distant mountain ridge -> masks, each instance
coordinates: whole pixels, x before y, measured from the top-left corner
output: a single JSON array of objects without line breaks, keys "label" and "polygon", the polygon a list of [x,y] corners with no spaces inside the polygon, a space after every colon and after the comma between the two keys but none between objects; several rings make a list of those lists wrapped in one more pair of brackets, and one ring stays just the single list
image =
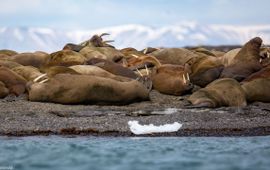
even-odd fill
[{"label": "distant mountain ridge", "polygon": [[51,52],[59,50],[67,43],[78,43],[88,39],[95,34],[100,34],[105,32],[112,35],[104,38],[116,40],[113,44],[116,48],[133,47],[138,49],[142,49],[148,46],[157,47],[181,47],[186,46],[209,45],[241,45],[250,39],[257,36],[261,37],[264,41],[264,44],[270,44],[270,25],[239,26],[227,25],[203,25],[191,23],[186,23],[177,25],[160,27],[157,28],[148,26],[138,25],[126,25],[109,27],[91,30],[83,30],[65,31],[47,28],[15,27],[17,28],[5,27],[0,27],[0,49],[12,49],[20,52],[29,51],[42,51]]}]

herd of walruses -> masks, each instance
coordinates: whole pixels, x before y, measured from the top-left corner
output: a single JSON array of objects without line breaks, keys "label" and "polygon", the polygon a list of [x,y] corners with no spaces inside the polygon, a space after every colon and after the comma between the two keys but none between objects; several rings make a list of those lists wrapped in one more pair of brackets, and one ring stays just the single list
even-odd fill
[{"label": "herd of walruses", "polygon": [[108,43],[111,41],[104,41],[102,37],[109,34],[105,34],[95,35],[88,40],[79,44],[74,44],[70,43],[65,45],[62,50],[50,54],[40,51],[29,53],[20,53],[10,50],[0,50],[0,98],[4,98],[9,95],[20,95],[26,93],[29,101],[48,102],[67,104],[113,104],[122,105],[140,101],[149,100],[149,94],[152,89],[164,94],[179,96],[189,94],[188,100],[192,107],[213,107],[233,106],[242,107],[251,102],[270,102],[270,48],[262,45],[262,39],[258,37],[253,38],[240,48],[225,52],[213,50],[208,50],[204,48],[153,48],[149,47],[140,51],[132,48],[117,49]]}]

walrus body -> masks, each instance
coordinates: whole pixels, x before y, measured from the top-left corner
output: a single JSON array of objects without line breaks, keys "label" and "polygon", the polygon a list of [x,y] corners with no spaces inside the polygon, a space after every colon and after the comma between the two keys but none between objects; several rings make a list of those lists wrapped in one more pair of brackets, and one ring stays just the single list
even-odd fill
[{"label": "walrus body", "polygon": [[123,104],[130,103],[135,101],[146,100],[149,98],[149,91],[139,82],[135,80],[130,81],[126,82],[121,82],[113,80],[112,79],[86,75],[76,75],[58,74],[45,83],[36,83],[31,85],[29,92],[29,101],[52,102],[65,104],[88,103],[98,103]]},{"label": "walrus body", "polygon": [[7,88],[8,88],[10,93],[15,94],[17,96],[18,96],[24,93],[26,89],[26,85],[27,81],[22,77],[13,71],[9,69],[4,67],[0,67],[0,81],[4,83]]},{"label": "walrus body", "polygon": [[22,65],[12,61],[4,60],[0,60],[0,66],[3,66],[11,69],[17,67],[22,66]]},{"label": "walrus body", "polygon": [[154,69],[152,73],[151,77],[153,84],[153,88],[160,92],[165,94],[176,95],[181,95],[191,90],[193,87],[189,80],[189,74],[185,67],[179,65],[175,65],[165,64]]},{"label": "walrus body", "polygon": [[201,56],[192,58],[188,63],[190,64],[191,68],[191,81],[192,83],[201,87],[205,87],[208,84],[219,78],[220,75],[224,67],[220,62],[218,62],[217,58],[212,56],[207,56],[204,54]]},{"label": "walrus body", "polygon": [[49,55],[45,53],[41,52],[37,52],[33,53],[23,53],[12,56],[11,62],[12,61],[13,61],[22,65],[27,66],[31,66],[39,68],[46,64],[47,61],[49,57]]},{"label": "walrus body", "polygon": [[242,83],[242,88],[244,89],[246,96],[247,101],[249,102],[253,102],[257,101],[262,102],[270,102],[270,78],[257,78],[249,81],[246,81]]},{"label": "walrus body", "polygon": [[50,54],[50,57],[47,63],[46,62],[46,66],[68,66],[77,65],[81,65],[85,63],[86,59],[84,56],[77,52],[70,50],[63,50]]},{"label": "walrus body", "polygon": [[0,98],[5,98],[9,93],[9,92],[8,88],[6,88],[4,83],[1,81],[0,82]]},{"label": "walrus body", "polygon": [[26,79],[28,81],[32,81],[36,78],[42,75],[42,74],[37,68],[30,66],[18,66],[20,67],[16,67],[12,69],[15,72]]},{"label": "walrus body", "polygon": [[190,59],[197,56],[195,53],[189,50],[182,48],[167,48],[163,49],[157,50],[149,54],[157,58],[161,63],[166,64],[170,64],[183,65],[187,63]]},{"label": "walrus body", "polygon": [[98,66],[99,67],[115,75],[117,75],[134,79],[138,78],[138,76],[131,70],[122,66],[122,65],[109,61],[102,59],[95,58],[90,60],[89,61],[88,59],[87,64],[92,65]]},{"label": "walrus body", "polygon": [[125,81],[132,80],[126,77],[118,76],[117,76],[97,66],[87,65],[73,65],[75,66],[68,67],[83,75],[88,75],[97,76],[101,77],[114,79],[118,81]]},{"label": "walrus body", "polygon": [[225,79],[220,79],[216,80],[208,85],[204,88],[200,89],[192,94],[188,99],[195,107],[208,107],[212,108],[226,106],[245,106],[247,105],[245,95],[245,93],[241,86],[236,80],[229,78],[223,78]]},{"label": "walrus body", "polygon": [[224,68],[223,72],[221,74],[220,78],[233,78],[237,80],[237,81],[241,81],[243,80],[253,73],[258,71],[263,67],[260,63],[260,49],[262,42],[261,38],[257,37],[256,37],[247,42],[237,54],[234,59],[236,63]]}]

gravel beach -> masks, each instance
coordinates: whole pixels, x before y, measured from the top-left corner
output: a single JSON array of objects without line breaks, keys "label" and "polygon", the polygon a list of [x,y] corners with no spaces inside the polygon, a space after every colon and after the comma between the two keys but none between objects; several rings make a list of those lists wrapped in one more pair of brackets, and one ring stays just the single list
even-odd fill
[{"label": "gravel beach", "polygon": [[15,97],[10,97],[0,100],[0,135],[5,136],[20,136],[43,135],[83,135],[106,136],[136,136],[129,130],[128,121],[133,120],[138,120],[140,124],[149,124],[160,125],[177,122],[183,124],[182,128],[178,131],[173,133],[160,133],[140,136],[253,136],[270,135],[270,104],[262,103],[253,103],[248,106],[243,108],[225,107],[213,109],[201,108],[188,108],[187,96],[182,97],[166,95],[161,94],[156,91],[152,91],[150,95],[150,101],[135,103],[123,106],[83,105],[65,105],[49,103],[31,102],[27,100],[27,96]]}]

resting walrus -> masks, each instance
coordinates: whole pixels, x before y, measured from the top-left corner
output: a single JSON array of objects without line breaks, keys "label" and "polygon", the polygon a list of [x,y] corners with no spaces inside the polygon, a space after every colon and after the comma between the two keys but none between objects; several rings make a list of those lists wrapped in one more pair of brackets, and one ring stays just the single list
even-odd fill
[{"label": "resting walrus", "polygon": [[26,89],[26,83],[27,83],[25,79],[13,71],[5,67],[0,67],[0,81],[2,81],[9,90],[10,93],[15,95],[18,96],[24,93]]},{"label": "resting walrus", "polygon": [[208,107],[212,108],[224,106],[245,106],[247,105],[245,95],[245,93],[240,84],[236,80],[229,78],[222,78],[224,79],[219,79],[214,81],[208,85],[204,88],[200,89],[192,94],[188,99],[195,107]]},{"label": "resting walrus", "polygon": [[263,67],[260,63],[260,48],[262,43],[262,39],[258,37],[252,39],[244,45],[234,58],[235,62],[235,63],[229,66],[224,68],[221,74],[220,78],[233,78],[237,80],[237,81],[241,81],[243,80],[253,73],[258,71]]},{"label": "resting walrus", "polygon": [[143,84],[135,80],[130,81],[126,82],[120,82],[109,78],[105,78],[94,76],[82,75],[58,74],[44,83],[35,83],[30,86],[29,91],[29,101],[52,102],[65,104],[88,103],[98,103],[121,104],[125,104],[130,103],[136,101],[145,100],[149,100],[149,90],[145,88]]},{"label": "resting walrus", "polygon": [[270,78],[258,78],[249,80],[242,82],[242,88],[244,89],[246,96],[247,101],[249,102],[253,102],[257,101],[262,102],[270,102]]}]

